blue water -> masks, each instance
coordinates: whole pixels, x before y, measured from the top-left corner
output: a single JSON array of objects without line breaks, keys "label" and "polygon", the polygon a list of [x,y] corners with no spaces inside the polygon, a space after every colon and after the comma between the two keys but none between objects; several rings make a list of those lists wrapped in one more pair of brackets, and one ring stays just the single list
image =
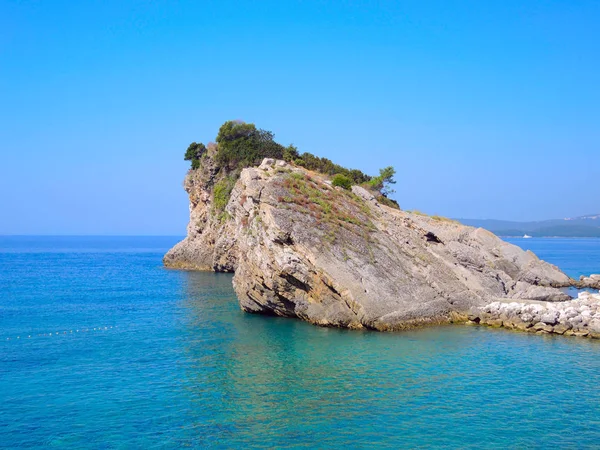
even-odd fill
[{"label": "blue water", "polygon": [[[177,238],[0,238],[0,447],[5,448],[202,448],[303,447],[542,448],[598,448],[600,440],[600,342],[583,339],[533,335],[475,327],[449,326],[396,334],[318,328],[296,320],[248,315],[239,310],[231,285],[231,275],[164,270],[160,258]],[[513,240],[575,275],[600,271],[600,240],[566,239]]]},{"label": "blue water", "polygon": [[530,250],[543,259],[556,265],[568,275],[576,279],[583,275],[589,275],[593,273],[600,273],[600,238],[530,238],[526,239],[520,238],[508,238],[504,240],[517,245],[526,250]]}]

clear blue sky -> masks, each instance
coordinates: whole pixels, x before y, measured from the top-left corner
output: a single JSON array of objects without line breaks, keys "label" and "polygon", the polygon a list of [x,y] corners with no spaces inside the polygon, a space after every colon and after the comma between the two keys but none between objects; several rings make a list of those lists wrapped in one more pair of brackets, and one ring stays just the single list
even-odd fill
[{"label": "clear blue sky", "polygon": [[275,132],[278,141],[371,173],[388,164],[397,167],[396,198],[403,208],[454,217],[530,220],[600,213],[600,2],[571,0],[371,1],[26,1],[0,0],[0,234],[184,234],[189,206],[181,183],[188,165],[181,157],[190,141],[213,141],[221,122],[238,118]]}]

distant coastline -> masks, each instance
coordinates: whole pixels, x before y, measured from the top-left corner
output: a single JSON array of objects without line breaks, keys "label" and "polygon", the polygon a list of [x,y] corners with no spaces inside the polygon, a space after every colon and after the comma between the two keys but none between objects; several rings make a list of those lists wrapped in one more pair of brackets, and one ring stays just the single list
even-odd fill
[{"label": "distant coastline", "polygon": [[501,237],[508,237],[513,238],[522,237],[527,234],[535,238],[600,238],[600,215],[597,214],[572,218],[558,219],[530,222],[521,222],[486,219],[455,219],[466,225],[484,228]]},{"label": "distant coastline", "polygon": [[[531,238],[542,239],[599,239],[600,236],[531,236]],[[496,235],[503,239],[526,239],[523,235],[518,236],[510,235]]]}]

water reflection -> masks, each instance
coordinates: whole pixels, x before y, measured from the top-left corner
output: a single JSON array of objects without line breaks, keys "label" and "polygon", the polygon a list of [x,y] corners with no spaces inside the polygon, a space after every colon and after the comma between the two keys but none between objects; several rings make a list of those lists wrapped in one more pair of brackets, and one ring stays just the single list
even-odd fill
[{"label": "water reflection", "polygon": [[[540,417],[536,402],[542,401],[550,416],[561,417],[572,393],[556,394],[549,406],[546,398],[532,397],[531,390],[550,392],[558,385],[569,386],[567,378],[580,380],[600,368],[596,355],[599,346],[586,342],[576,350],[583,373],[573,373],[572,342],[480,328],[442,327],[397,334],[319,328],[297,320],[252,315],[241,312],[231,286],[231,275],[204,273],[185,273],[181,344],[184,348],[185,390],[193,401],[192,423],[185,442],[197,445],[254,446],[337,446],[341,445],[368,446],[376,442],[379,446],[422,445],[423,436],[431,446],[463,441],[472,433],[486,436],[490,443],[506,442],[506,423],[530,410],[530,418],[512,426],[524,436],[531,436],[531,427],[539,427],[534,418]],[[569,366],[560,374],[544,378],[555,366],[545,358],[549,351]],[[598,392],[591,395],[599,401]],[[530,444],[521,437],[521,444]]]},{"label": "water reflection", "polygon": [[[446,440],[467,430],[475,432],[489,429],[496,416],[494,407],[482,407],[482,401],[503,405],[504,415],[519,414],[519,408],[532,406],[523,386],[551,381],[541,380],[531,362],[537,360],[538,345],[549,345],[535,336],[523,336],[505,332],[495,333],[485,329],[445,327],[398,334],[350,331],[315,327],[297,320],[249,315],[240,311],[231,287],[231,276],[200,273],[186,273],[185,318],[186,387],[201,415],[196,415],[191,441],[197,444],[223,442],[233,446],[265,445],[281,447],[289,445],[338,445],[342,442],[368,446],[371,441],[393,446],[402,441],[420,445],[419,435],[427,434],[430,443],[435,444],[440,429],[445,429]],[[558,355],[568,353],[561,341],[550,341]],[[519,385],[508,384],[507,371],[514,372]],[[490,389],[490,383],[502,383],[504,390]],[[497,424],[498,439],[503,425]]]},{"label": "water reflection", "polygon": [[230,275],[166,270],[159,264],[164,251],[110,251],[112,243],[97,253],[74,251],[67,256],[52,252],[32,256],[28,251],[0,253],[0,283],[2,287],[1,328],[8,336],[36,330],[56,331],[115,324],[113,330],[0,341],[0,447],[138,448],[287,447],[294,444],[315,447],[463,447],[593,447],[600,439],[600,390],[600,341],[546,337],[480,328],[445,327],[398,334],[322,329],[294,320],[242,314],[232,290]]}]

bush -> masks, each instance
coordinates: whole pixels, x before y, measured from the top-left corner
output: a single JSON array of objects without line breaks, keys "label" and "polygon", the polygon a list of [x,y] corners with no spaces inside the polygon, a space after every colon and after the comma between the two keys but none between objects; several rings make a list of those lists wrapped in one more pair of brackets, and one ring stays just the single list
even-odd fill
[{"label": "bush", "polygon": [[380,203],[392,208],[396,209],[400,209],[398,202],[383,195],[379,195],[378,197],[377,195],[377,201]]},{"label": "bush", "polygon": [[[291,145],[285,147],[274,141],[274,134],[270,131],[259,129],[253,124],[240,121],[227,121],[220,128],[216,140],[216,161],[221,169],[228,173],[234,172],[244,168],[259,165],[264,158],[284,159],[284,160],[317,172],[329,175],[341,174],[350,179],[352,183],[359,184],[370,182],[373,178],[356,169],[348,169],[337,164],[326,158],[319,157],[307,152],[300,154],[295,146]],[[192,169],[197,169],[200,165],[200,159],[206,152],[207,148],[201,143],[192,142],[185,153],[185,160],[190,160],[192,164]]]},{"label": "bush", "polygon": [[216,166],[215,179],[219,180],[214,187],[215,208],[222,211],[228,201],[231,190],[243,168],[257,166],[266,158],[283,159],[310,170],[333,177],[332,184],[349,190],[353,184],[360,185],[367,185],[387,199],[379,200],[388,204],[396,203],[387,197],[394,192],[390,186],[396,182],[393,178],[395,174],[394,168],[390,166],[380,170],[379,176],[373,177],[368,175],[357,169],[349,169],[334,163],[325,157],[319,157],[307,152],[300,154],[295,146],[291,145],[285,147],[275,141],[273,133],[267,130],[257,129],[255,125],[237,121],[227,121],[220,128],[216,140],[218,144],[208,144],[209,150],[208,156],[205,144],[193,142],[188,148],[183,159],[191,161],[192,170],[198,169],[201,164],[201,158],[205,156],[215,157]]},{"label": "bush", "polygon": [[360,184],[370,181],[371,177],[356,169],[351,170],[334,163],[330,159],[318,157],[310,153],[303,153],[300,158],[301,164],[297,160],[296,164],[300,165],[308,169],[328,175],[342,174],[351,180],[355,184]]},{"label": "bush", "polygon": [[337,174],[333,177],[332,181],[332,185],[342,187],[342,188],[347,190],[351,189],[352,184],[352,180],[348,177],[342,174]]},{"label": "bush", "polygon": [[224,178],[220,180],[214,185],[213,192],[213,206],[216,211],[223,211],[229,200],[231,192],[235,184],[237,177],[233,177],[229,176]]},{"label": "bush", "polygon": [[291,162],[296,160],[299,158],[299,154],[297,148],[293,145],[291,144],[283,150],[283,159],[288,162]]}]

